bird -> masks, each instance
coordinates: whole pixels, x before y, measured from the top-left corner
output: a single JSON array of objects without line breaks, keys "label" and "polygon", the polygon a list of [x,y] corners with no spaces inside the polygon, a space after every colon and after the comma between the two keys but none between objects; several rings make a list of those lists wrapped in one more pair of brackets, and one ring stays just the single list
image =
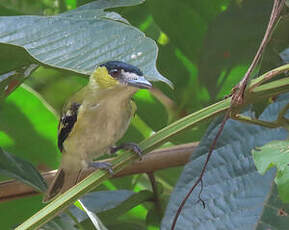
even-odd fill
[{"label": "bird", "polygon": [[58,127],[58,147],[62,155],[60,166],[53,180],[43,198],[43,202],[47,203],[79,182],[82,170],[92,167],[100,169],[107,169],[112,174],[111,163],[92,161],[96,158],[106,153],[114,153],[122,148],[133,151],[141,155],[141,151],[137,145],[133,143],[125,143],[119,146],[116,146],[117,141],[125,134],[130,122],[136,111],[136,106],[131,97],[140,89],[150,89],[152,85],[144,76],[142,71],[136,66],[120,61],[108,61],[98,66],[90,76],[87,85],[71,97],[67,104],[64,106]]}]

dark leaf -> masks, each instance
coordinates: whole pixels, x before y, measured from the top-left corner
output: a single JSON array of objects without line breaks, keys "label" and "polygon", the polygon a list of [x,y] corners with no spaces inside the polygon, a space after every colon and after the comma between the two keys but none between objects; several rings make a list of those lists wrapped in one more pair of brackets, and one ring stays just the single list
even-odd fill
[{"label": "dark leaf", "polygon": [[[229,120],[226,125],[214,151],[203,179],[203,191],[201,196],[206,205],[205,210],[198,200],[199,186],[192,194],[185,205],[176,225],[176,229],[234,229],[242,226],[242,229],[259,229],[261,225],[265,228],[286,229],[289,223],[289,217],[283,218],[282,227],[278,228],[279,223],[271,221],[274,217],[269,217],[262,215],[272,209],[277,210],[281,207],[281,203],[275,193],[272,192],[272,184],[275,172],[271,171],[262,176],[257,172],[251,155],[251,151],[254,147],[262,145],[272,140],[278,140],[286,138],[288,134],[286,130],[281,128],[275,129],[270,129],[253,125],[249,125],[235,121]],[[198,157],[194,157],[185,167],[181,177],[174,190],[167,208],[165,217],[162,222],[162,229],[170,229],[173,217],[181,202],[199,175],[204,163],[206,155],[219,127],[216,123],[208,129],[207,133],[195,153]],[[281,98],[276,102],[268,107],[260,117],[260,119],[267,120],[275,120],[280,109],[288,103],[288,95]],[[275,200],[274,204],[268,205],[271,200]]]},{"label": "dark leaf", "polygon": [[37,190],[40,191],[44,191],[48,188],[43,178],[36,168],[30,163],[27,161],[21,159],[7,152],[0,149],[0,174],[9,177],[22,181],[22,182],[31,186]]}]

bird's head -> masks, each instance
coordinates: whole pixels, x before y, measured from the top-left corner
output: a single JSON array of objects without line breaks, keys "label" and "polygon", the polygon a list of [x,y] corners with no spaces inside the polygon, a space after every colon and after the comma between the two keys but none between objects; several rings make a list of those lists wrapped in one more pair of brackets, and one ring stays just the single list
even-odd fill
[{"label": "bird's head", "polygon": [[144,89],[148,89],[152,87],[151,83],[145,79],[141,70],[135,66],[119,61],[110,61],[100,65],[93,73],[91,77],[92,77],[93,81],[98,85],[98,87],[106,89],[107,88],[114,88],[118,86],[121,87],[127,87],[127,86]]}]

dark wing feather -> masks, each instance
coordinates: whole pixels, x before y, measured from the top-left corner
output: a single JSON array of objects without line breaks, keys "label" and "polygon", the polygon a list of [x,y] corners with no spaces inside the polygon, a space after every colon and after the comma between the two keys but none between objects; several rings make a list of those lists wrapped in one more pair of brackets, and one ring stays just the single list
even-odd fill
[{"label": "dark wing feather", "polygon": [[62,116],[59,123],[58,142],[58,147],[61,152],[63,151],[63,144],[65,140],[69,135],[74,125],[77,120],[77,116],[80,105],[81,104],[75,103],[71,103],[70,107],[69,108],[66,112],[66,113],[62,115]]}]

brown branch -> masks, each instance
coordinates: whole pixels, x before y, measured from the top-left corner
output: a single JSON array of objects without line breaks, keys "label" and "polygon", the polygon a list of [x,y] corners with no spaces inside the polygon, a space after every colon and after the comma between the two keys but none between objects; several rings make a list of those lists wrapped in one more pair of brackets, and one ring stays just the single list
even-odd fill
[{"label": "brown branch", "polygon": [[[133,174],[146,173],[150,173],[162,169],[179,166],[186,164],[189,160],[190,156],[197,146],[199,144],[197,143],[192,143],[179,145],[168,148],[166,148],[155,150],[143,156],[143,161],[136,160],[135,163],[126,168],[115,175],[114,178]],[[13,180],[8,181],[0,182],[0,202],[11,200],[24,197],[39,194],[33,188],[19,181]],[[49,185],[56,173],[56,170],[42,173],[42,175]],[[92,170],[88,170],[86,176],[94,171]]]},{"label": "brown branch", "polygon": [[270,18],[265,34],[256,54],[251,64],[243,78],[235,88],[234,86],[232,97],[232,105],[239,105],[244,103],[244,93],[247,85],[250,78],[250,76],[260,60],[261,57],[270,39],[273,32],[274,27],[279,18],[281,12],[284,5],[285,0],[274,0],[273,8],[272,9]]},{"label": "brown branch", "polygon": [[159,216],[160,219],[162,216],[162,210],[160,201],[158,188],[157,183],[155,176],[153,172],[149,172],[151,173],[147,173],[148,176],[151,183],[152,189],[154,196],[154,201],[157,212]]}]

